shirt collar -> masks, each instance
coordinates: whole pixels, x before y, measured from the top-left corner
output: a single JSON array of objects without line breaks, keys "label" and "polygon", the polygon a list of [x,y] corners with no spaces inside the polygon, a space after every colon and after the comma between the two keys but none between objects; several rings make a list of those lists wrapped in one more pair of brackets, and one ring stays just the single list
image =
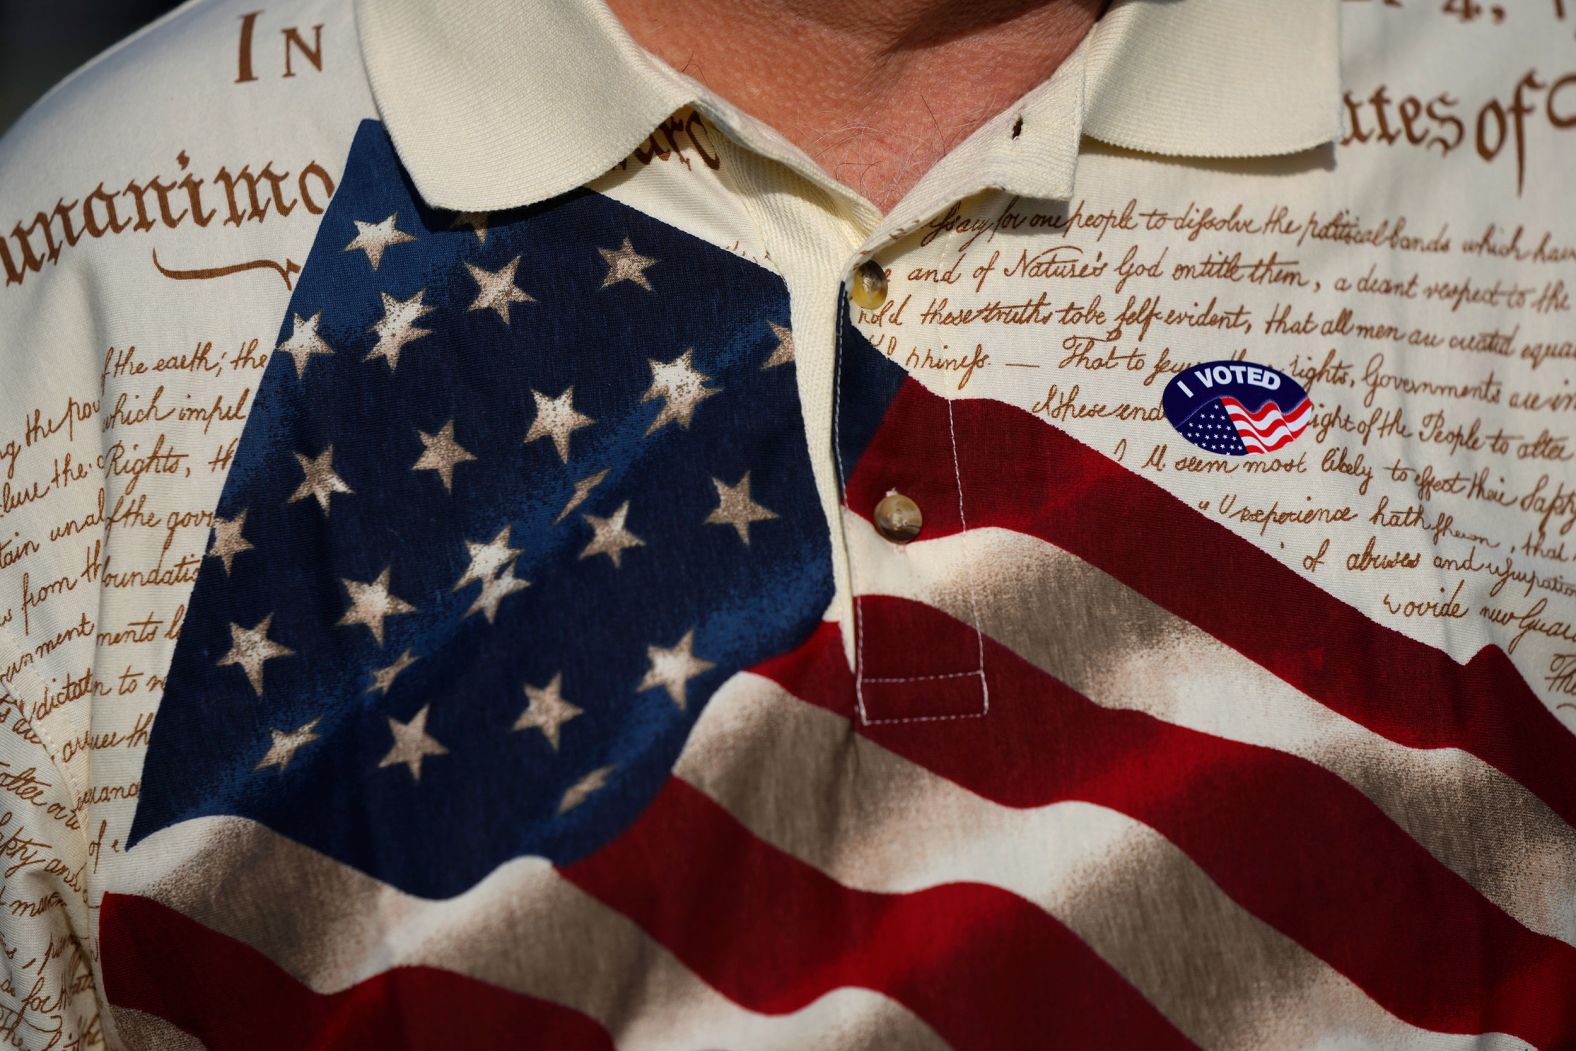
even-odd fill
[{"label": "shirt collar", "polygon": [[1295,153],[1329,142],[1339,135],[1341,116],[1338,9],[1340,0],[1134,0],[1114,4],[1089,37],[1084,134],[1111,144],[1148,153],[1201,158],[1259,157]]},{"label": "shirt collar", "polygon": [[[606,173],[674,112],[689,104],[760,151],[800,167],[810,163],[804,154],[641,48],[600,0],[355,0],[361,45],[375,100],[397,151],[423,198],[434,207],[465,211],[501,210],[546,200]],[[989,185],[1028,197],[1069,197],[1080,133],[1128,149],[1164,155],[1218,158],[1294,153],[1329,141],[1339,132],[1338,0],[1116,0],[1061,70],[975,133],[916,188],[939,198],[948,183],[959,197]],[[1022,117],[1019,136],[1009,129]]]}]

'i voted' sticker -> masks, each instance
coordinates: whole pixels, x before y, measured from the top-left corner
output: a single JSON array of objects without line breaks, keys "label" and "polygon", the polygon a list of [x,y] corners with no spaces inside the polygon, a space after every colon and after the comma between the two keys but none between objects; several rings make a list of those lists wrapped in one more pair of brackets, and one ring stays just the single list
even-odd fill
[{"label": "'i voted' sticker", "polygon": [[1242,361],[1228,360],[1204,363],[1190,368],[1170,380],[1162,396],[1162,409],[1174,428],[1192,444],[1211,452],[1235,456],[1271,453],[1291,443],[1305,430],[1312,417],[1312,405],[1304,389],[1293,378],[1273,368]]}]

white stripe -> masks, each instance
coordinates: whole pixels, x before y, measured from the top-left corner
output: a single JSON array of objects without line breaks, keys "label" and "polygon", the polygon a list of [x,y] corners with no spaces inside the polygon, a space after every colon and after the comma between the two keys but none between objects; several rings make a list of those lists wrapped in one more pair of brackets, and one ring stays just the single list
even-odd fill
[{"label": "white stripe", "polygon": [[1281,440],[1295,437],[1300,431],[1293,431],[1287,428],[1280,428],[1275,432],[1255,437],[1252,433],[1244,434],[1239,431],[1239,435],[1245,443],[1252,443],[1264,446],[1272,446],[1285,443]]},{"label": "white stripe", "polygon": [[977,593],[985,634],[1101,706],[1142,711],[1171,723],[1228,739],[1270,747],[1313,761],[1355,786],[1435,857],[1530,929],[1576,945],[1576,831],[1515,780],[1459,748],[1419,749],[1397,744],[1317,702],[1195,626],[1169,613],[1076,556],[1028,535],[991,527],[903,546],[900,560],[867,521],[850,514],[843,519],[865,591],[922,600],[965,622],[971,617],[970,595]]},{"label": "white stripe", "polygon": [[[1273,444],[1283,436],[1295,437],[1303,428],[1295,428],[1279,423],[1267,430],[1261,431],[1243,422],[1237,414],[1232,413],[1232,419],[1237,422],[1239,436],[1246,442],[1252,442],[1262,439],[1263,444]],[[1249,427],[1248,431],[1244,434],[1243,427]]]},{"label": "white stripe", "polygon": [[1187,856],[1152,828],[1113,810],[1077,801],[1021,810],[996,805],[850,732],[848,719],[797,700],[774,683],[745,674],[732,679],[709,701],[674,772],[725,807],[754,833],[851,887],[883,893],[905,893],[954,882],[996,885],[1034,903],[1074,931],[1192,1039],[1209,1048],[1349,1046],[1454,1049],[1527,1046],[1512,1037],[1449,1036],[1420,1029],[1393,1017],[1346,978],[1235,903]]},{"label": "white stripe", "polygon": [[1273,406],[1271,412],[1263,417],[1270,424],[1267,430],[1244,408],[1225,404],[1228,415],[1244,424],[1257,433],[1266,434],[1282,423],[1294,428],[1301,419],[1311,412],[1311,402],[1305,401],[1289,416],[1281,412],[1278,406]]},{"label": "white stripe", "polygon": [[124,1048],[128,1051],[210,1051],[202,1041],[160,1017],[137,1010],[111,1004],[109,1013],[112,1024],[111,1048]]},{"label": "white stripe", "polygon": [[905,1007],[878,993],[862,988],[839,988],[792,1014],[776,1016],[751,1012],[716,991],[627,918],[568,883],[542,858],[509,861],[463,895],[440,901],[411,896],[243,817],[201,817],[158,832],[139,843],[111,889],[152,898],[254,948],[318,993],[337,992],[395,966],[426,964],[571,1007],[603,1023],[621,1051],[688,1051],[717,1047],[785,1051],[878,1048],[893,1051],[943,1051],[947,1045]]},{"label": "white stripe", "polygon": [[1273,442],[1267,444],[1261,443],[1251,437],[1238,435],[1245,448],[1262,452],[1269,452],[1277,450],[1289,442],[1295,435],[1289,436],[1285,441]]},{"label": "white stripe", "polygon": [[1227,406],[1227,412],[1245,443],[1258,439],[1267,445],[1273,445],[1283,437],[1292,438],[1304,431],[1310,410],[1306,407],[1291,417],[1282,416],[1277,410],[1267,418],[1270,422],[1267,427],[1260,426],[1243,410]]}]

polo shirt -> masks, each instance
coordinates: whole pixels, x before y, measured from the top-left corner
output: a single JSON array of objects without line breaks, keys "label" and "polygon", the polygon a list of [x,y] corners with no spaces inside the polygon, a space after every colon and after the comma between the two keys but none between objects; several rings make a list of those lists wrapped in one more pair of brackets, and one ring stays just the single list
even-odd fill
[{"label": "polo shirt", "polygon": [[19,1048],[420,1047],[961,1049],[1576,1046],[1576,347],[1573,327],[1576,8],[1450,0],[1116,0],[1054,74],[951,148],[886,215],[770,127],[640,48],[598,0],[193,0],[57,87],[0,141],[0,952],[0,1031]]}]

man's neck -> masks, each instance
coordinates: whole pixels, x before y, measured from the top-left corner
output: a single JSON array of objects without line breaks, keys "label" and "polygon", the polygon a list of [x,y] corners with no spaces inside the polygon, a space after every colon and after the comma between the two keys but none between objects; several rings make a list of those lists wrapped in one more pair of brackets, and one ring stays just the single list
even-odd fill
[{"label": "man's neck", "polygon": [[954,145],[1052,74],[1091,28],[1102,0],[889,0],[869,4],[839,0],[607,0],[612,11],[640,45],[748,113],[769,124],[815,159],[831,176],[859,192],[885,213]]}]

